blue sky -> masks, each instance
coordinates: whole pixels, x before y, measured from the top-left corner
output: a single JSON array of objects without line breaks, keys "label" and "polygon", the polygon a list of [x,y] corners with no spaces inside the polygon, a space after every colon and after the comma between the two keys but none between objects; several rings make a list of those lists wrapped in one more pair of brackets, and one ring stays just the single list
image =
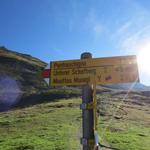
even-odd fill
[{"label": "blue sky", "polygon": [[[77,0],[0,0],[0,45],[22,53],[27,53],[39,58],[44,61],[48,62],[54,60],[78,59],[83,51],[88,51],[92,53],[94,57],[99,57],[136,54],[147,44],[149,48],[150,38],[150,0]],[[150,86],[150,75],[140,70],[141,82]]]}]

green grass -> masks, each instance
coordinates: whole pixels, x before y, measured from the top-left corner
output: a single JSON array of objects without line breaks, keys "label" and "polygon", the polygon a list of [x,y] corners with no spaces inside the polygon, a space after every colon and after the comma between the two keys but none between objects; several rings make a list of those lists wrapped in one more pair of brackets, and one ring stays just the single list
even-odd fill
[{"label": "green grass", "polygon": [[58,102],[43,104],[28,108],[20,110],[16,110],[6,113],[2,113],[0,117],[0,150],[34,150],[60,150],[75,149],[73,150],[79,149],[80,145],[79,144],[79,138],[81,119],[81,113],[78,107],[77,108],[77,103],[79,103],[79,99],[73,100],[62,100]]},{"label": "green grass", "polygon": [[[101,143],[104,144],[108,145],[114,148],[116,148],[122,150],[149,150],[150,148],[150,111],[149,106],[148,104],[142,105],[132,104],[130,99],[126,98],[126,102],[121,102],[120,97],[118,100],[117,97],[113,98],[102,94],[101,99],[101,106],[99,106],[103,115],[105,111],[105,115],[99,119],[99,132],[101,139]],[[130,102],[131,103],[129,105],[128,102]]]},{"label": "green grass", "polygon": [[33,64],[39,66],[44,67],[45,63],[44,65],[44,62],[42,62],[39,60],[33,57],[28,55],[29,56],[20,53],[14,52],[16,51],[12,51],[5,49],[7,50],[2,50],[4,49],[0,47],[0,56],[5,56],[3,57],[11,58],[15,59],[19,61],[23,61],[29,63],[33,65]]},{"label": "green grass", "polygon": [[[72,99],[67,100],[63,99],[54,102],[41,104],[26,108],[13,110],[5,113],[0,113],[0,150],[79,150],[81,146],[80,144],[81,130],[81,111],[79,108],[79,104],[81,103],[81,99],[77,98]],[[143,115],[143,111],[149,110],[145,107],[139,111],[138,106],[133,108],[126,108],[134,116],[133,119],[130,115],[126,115],[123,119],[115,119],[111,116],[106,116],[100,117],[99,122],[99,129],[98,131],[100,135],[102,144],[123,150],[149,150],[150,144],[149,145],[150,137],[150,129],[148,120],[149,114],[145,113],[145,121],[142,117],[141,120],[135,120],[135,115],[138,111],[138,116]]]},{"label": "green grass", "polygon": [[[109,144],[112,147],[117,148],[121,150],[149,150],[150,145],[149,140],[150,142],[150,128],[136,125],[130,123],[125,121],[119,122],[112,122],[111,125],[109,123],[109,122],[100,120],[102,121],[101,122],[99,125],[99,130],[100,136],[102,133],[101,141],[104,145],[105,143]],[[109,126],[107,126],[108,124],[109,124]]]}]

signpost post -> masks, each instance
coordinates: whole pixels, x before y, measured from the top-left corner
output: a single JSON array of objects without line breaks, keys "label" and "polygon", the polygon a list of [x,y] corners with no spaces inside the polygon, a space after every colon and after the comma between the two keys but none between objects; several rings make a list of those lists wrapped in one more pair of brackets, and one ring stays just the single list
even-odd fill
[{"label": "signpost post", "polygon": [[[96,149],[98,144],[97,134],[95,134],[95,132],[97,129],[96,105],[96,84],[107,84],[120,83],[139,82],[139,77],[137,64],[136,60],[136,56],[120,56],[116,57],[98,58],[92,58],[92,54],[88,53],[83,53],[80,60],[73,60],[59,61],[51,62],[51,65],[47,66],[47,67],[43,72],[43,77],[45,78],[47,83],[51,86],[82,86],[82,103],[80,107],[82,110],[82,117],[83,137],[81,138],[81,142],[83,145],[83,150],[93,150],[95,145],[96,145]],[[94,134],[96,138],[94,140]]]},{"label": "signpost post", "polygon": [[[82,112],[82,123],[83,133],[83,137],[81,139],[81,143],[83,146],[83,150],[93,150],[94,148],[94,122],[93,107],[89,108],[87,107],[91,104],[93,104],[93,92],[92,85],[88,84],[84,85],[83,84],[82,91],[82,102],[81,106]],[[92,54],[88,53],[85,53],[81,54],[81,59],[92,59]]]}]

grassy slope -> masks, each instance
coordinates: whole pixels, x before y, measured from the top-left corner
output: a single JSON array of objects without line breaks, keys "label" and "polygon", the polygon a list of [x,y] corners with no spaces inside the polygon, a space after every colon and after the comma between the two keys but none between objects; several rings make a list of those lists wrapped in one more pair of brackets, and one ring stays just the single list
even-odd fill
[{"label": "grassy slope", "polygon": [[0,47],[0,56],[2,56],[12,59],[16,59],[18,61],[22,61],[26,62],[30,64],[33,64],[37,66],[43,67],[47,64],[44,62],[43,62],[40,60],[36,58],[29,55],[20,53],[13,51],[7,50],[6,48]]},{"label": "grassy slope", "polygon": [[[42,71],[46,65],[47,64],[38,59],[29,55],[25,54],[23,54],[9,50],[5,49],[7,48],[0,47],[0,82],[5,82],[3,83],[7,84],[5,80],[8,79],[15,82],[18,86],[20,92],[25,96],[23,97],[28,96],[30,95],[39,93],[41,90],[46,89],[46,84],[43,79],[41,75]],[[3,90],[8,92],[6,93],[9,94],[9,92],[6,88],[8,87],[4,86],[3,85]],[[13,86],[11,82],[10,83],[10,87]]]},{"label": "grassy slope", "polygon": [[[9,112],[3,113],[0,114],[0,150],[65,150],[79,150],[80,148],[79,140],[81,136],[81,112],[79,109],[79,105],[82,101],[78,98],[74,98],[76,99],[61,100],[50,103],[41,104],[26,108],[13,110]],[[122,103],[119,97],[113,97],[106,92],[102,94],[97,96],[99,101],[101,101],[99,108],[101,115],[99,121],[99,133],[101,137],[101,143],[109,146],[117,148],[123,150],[149,150],[150,132],[150,115],[149,106],[143,104],[143,105],[132,104],[127,101]]]},{"label": "grassy slope", "polygon": [[[106,93],[98,96],[99,102],[101,99],[101,102],[99,106],[99,109],[101,109],[100,114],[104,116],[100,117],[99,127],[99,131],[101,138],[101,142],[105,144],[107,143],[111,146],[117,148],[121,150],[149,150],[150,145],[149,141],[150,141],[150,108],[149,104],[145,103],[142,101],[139,103],[135,104],[135,100],[131,99],[130,98],[137,95],[133,94],[129,96],[126,96],[126,99],[124,100],[122,95],[117,95],[113,97],[112,96],[111,94]],[[143,98],[147,99],[144,95]],[[142,95],[141,97],[139,96],[142,100]]]},{"label": "grassy slope", "polygon": [[80,116],[81,118],[80,112],[76,104],[76,103],[80,103],[78,99],[73,99],[71,100],[64,100],[57,102],[38,105],[20,110],[16,110],[1,114],[0,119],[0,150],[22,150],[26,149],[45,150],[66,150],[71,148],[72,149],[79,149],[78,137],[80,122]]}]

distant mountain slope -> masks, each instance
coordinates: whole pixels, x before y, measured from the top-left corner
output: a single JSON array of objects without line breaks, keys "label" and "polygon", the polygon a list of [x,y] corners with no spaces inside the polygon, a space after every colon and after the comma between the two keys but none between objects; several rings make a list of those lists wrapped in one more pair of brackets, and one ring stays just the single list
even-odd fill
[{"label": "distant mountain slope", "polygon": [[150,86],[146,86],[140,83],[135,83],[137,84],[131,83],[126,83],[124,84],[115,84],[103,85],[100,86],[110,88],[112,89],[125,90],[131,90],[134,91],[132,90],[137,91],[150,91]]},{"label": "distant mountain slope", "polygon": [[[41,76],[41,72],[44,68],[46,65],[46,63],[40,60],[29,55],[19,53],[9,50],[4,47],[0,47],[0,104],[2,104],[4,100],[5,102],[5,103],[11,99],[12,102],[14,100],[12,100],[19,93],[23,95],[31,95],[31,94],[39,92],[42,89],[46,87],[46,85]],[[11,96],[11,95],[16,95],[12,97]]]},{"label": "distant mountain slope", "polygon": [[24,92],[33,92],[39,90],[45,86],[45,83],[41,77],[41,72],[44,68],[46,65],[46,63],[40,60],[29,55],[19,53],[11,51],[3,47],[0,47],[0,74],[1,80],[6,76],[15,80],[16,80],[21,87],[21,91]]}]

